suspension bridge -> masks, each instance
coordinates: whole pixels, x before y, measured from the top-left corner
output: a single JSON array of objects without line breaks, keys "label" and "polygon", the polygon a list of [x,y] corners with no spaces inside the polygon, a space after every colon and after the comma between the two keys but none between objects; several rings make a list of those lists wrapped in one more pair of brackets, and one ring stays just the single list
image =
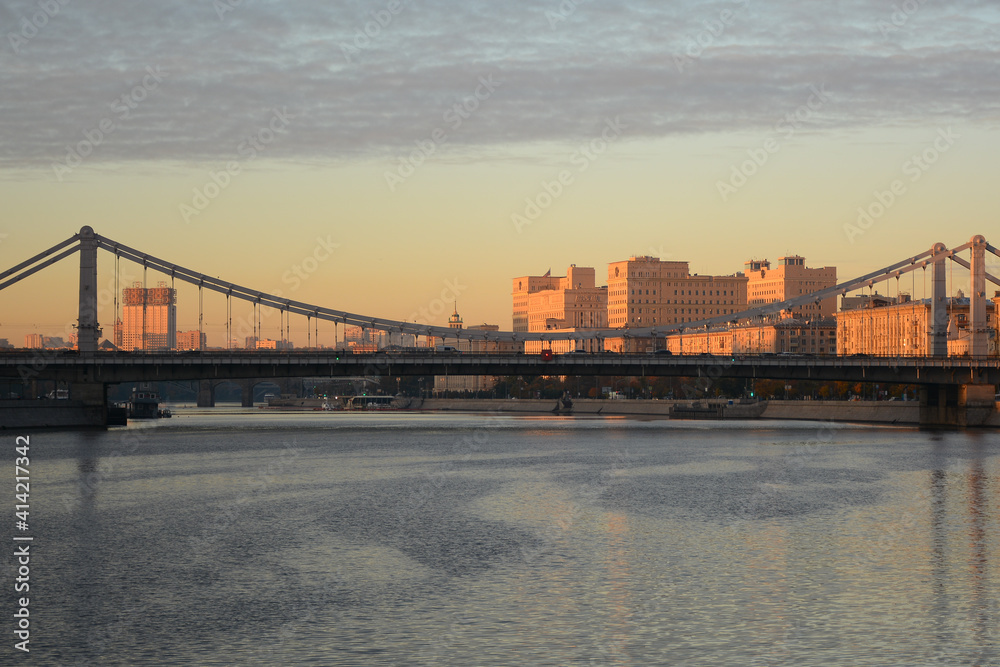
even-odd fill
[{"label": "suspension bridge", "polygon": [[[1,273],[0,291],[74,254],[79,253],[79,306],[76,324],[77,352],[15,351],[0,355],[0,378],[25,381],[44,379],[68,383],[72,397],[92,407],[96,415],[106,408],[107,385],[125,382],[198,379],[210,405],[212,387],[222,381],[315,376],[549,375],[738,378],[870,382],[915,384],[921,387],[921,422],[930,425],[972,425],[995,409],[994,394],[1000,379],[1000,358],[988,355],[990,328],[987,321],[986,281],[1000,286],[1000,279],[986,271],[986,253],[1000,257],[1000,252],[980,235],[952,249],[939,242],[930,249],[839,285],[779,302],[681,324],[639,328],[562,332],[522,332],[455,329],[364,315],[307,303],[232,283],[170,262],[95,233],[90,227]],[[99,249],[199,288],[199,298],[204,290],[226,295],[228,312],[234,299],[281,312],[282,320],[293,315],[307,318],[307,329],[320,320],[385,332],[484,342],[509,343],[595,340],[599,350],[607,338],[659,338],[673,333],[762,320],[794,308],[883,283],[919,269],[931,271],[930,316],[926,357],[845,357],[781,358],[736,355],[664,356],[643,354],[539,355],[421,351],[405,353],[381,352],[358,354],[335,350],[267,351],[208,350],[193,352],[108,352],[99,349],[97,258]],[[948,305],[946,263],[950,261],[970,272],[969,356],[949,358],[947,349]],[[959,256],[968,250],[969,260]]]}]

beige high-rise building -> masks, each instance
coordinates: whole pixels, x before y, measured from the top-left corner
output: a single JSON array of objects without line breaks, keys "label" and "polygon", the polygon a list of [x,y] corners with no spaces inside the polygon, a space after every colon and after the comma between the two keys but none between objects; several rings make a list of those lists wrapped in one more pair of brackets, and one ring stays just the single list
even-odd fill
[{"label": "beige high-rise building", "polygon": [[121,349],[128,351],[135,350],[163,350],[176,348],[176,290],[167,286],[162,280],[155,288],[143,288],[140,282],[133,283],[133,287],[123,289],[123,314],[121,332]]},{"label": "beige high-rise building", "polygon": [[531,295],[538,292],[559,289],[564,278],[550,276],[550,271],[542,276],[525,276],[513,279],[513,320],[512,331],[519,332],[529,332],[529,300]]},{"label": "beige high-rise building", "polygon": [[[574,264],[567,268],[567,276],[555,277],[548,274],[541,276],[526,276],[513,279],[513,313],[514,331],[543,332],[571,332],[608,328],[607,307],[608,291],[606,287],[596,285],[596,270],[591,267],[578,267]],[[556,352],[566,352],[573,349],[593,347],[594,343],[555,341],[550,348]],[[525,343],[525,353],[537,353],[543,348],[543,343],[535,341]]]},{"label": "beige high-rise building", "polygon": [[607,289],[597,286],[596,271],[590,267],[579,267],[574,263],[566,271],[566,276],[553,276],[547,273],[543,276],[524,276],[514,279],[513,299],[514,303],[513,331],[544,331],[574,329],[602,329],[607,327]]},{"label": "beige high-rise building", "polygon": [[729,276],[691,275],[687,261],[663,261],[653,256],[634,256],[626,260],[608,264],[608,321],[611,328],[634,327],[638,328],[677,324],[743,311],[747,303],[747,278],[739,273]]},{"label": "beige high-rise building", "polygon": [[[779,258],[777,267],[771,268],[769,260],[750,260],[745,263],[745,274],[748,278],[747,289],[747,303],[750,308],[771,303],[783,301],[837,285],[837,267],[809,268],[805,266],[805,258],[796,254]],[[792,316],[809,319],[833,317],[838,304],[835,294],[817,304],[811,303],[798,306],[791,311]]]}]

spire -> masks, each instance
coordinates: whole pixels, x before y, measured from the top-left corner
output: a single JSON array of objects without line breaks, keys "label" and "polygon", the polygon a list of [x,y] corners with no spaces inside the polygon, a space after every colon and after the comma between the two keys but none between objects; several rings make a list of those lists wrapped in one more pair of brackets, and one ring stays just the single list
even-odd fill
[{"label": "spire", "polygon": [[463,326],[463,322],[457,310],[457,300],[455,303],[455,308],[453,313],[449,319],[449,328],[457,329],[461,329]]}]

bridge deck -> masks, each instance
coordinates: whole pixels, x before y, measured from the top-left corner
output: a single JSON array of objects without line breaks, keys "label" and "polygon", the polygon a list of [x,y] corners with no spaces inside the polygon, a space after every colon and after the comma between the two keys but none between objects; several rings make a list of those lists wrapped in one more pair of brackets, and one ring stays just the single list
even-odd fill
[{"label": "bridge deck", "polygon": [[44,379],[107,383],[166,380],[229,379],[267,377],[385,375],[389,376],[488,375],[681,376],[688,377],[778,379],[924,384],[1000,384],[1000,358],[851,357],[784,355],[700,355],[696,356],[608,353],[555,355],[549,362],[536,355],[519,354],[432,352],[421,354],[367,353],[361,354],[333,351],[299,351],[108,352],[86,353],[36,350],[0,353],[0,377],[19,380]]}]

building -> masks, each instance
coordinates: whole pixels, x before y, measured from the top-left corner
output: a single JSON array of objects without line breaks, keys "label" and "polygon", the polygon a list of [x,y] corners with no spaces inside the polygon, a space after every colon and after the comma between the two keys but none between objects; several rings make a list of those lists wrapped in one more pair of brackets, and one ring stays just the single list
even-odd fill
[{"label": "building", "polygon": [[512,332],[529,332],[529,303],[530,295],[539,292],[559,289],[564,278],[550,276],[552,271],[548,271],[542,276],[525,276],[513,279],[513,288],[512,292],[513,304],[513,315]]},{"label": "building", "polygon": [[[931,304],[929,299],[914,301],[907,299],[900,303],[858,308],[836,314],[838,354],[846,355],[863,354],[875,356],[929,356],[931,347]],[[948,355],[959,356],[969,353],[971,340],[969,328],[970,314],[970,300],[959,293],[958,297],[950,298],[947,307],[948,317],[947,334]],[[1000,294],[986,304],[986,322],[988,329],[988,354],[997,355],[998,327],[997,310],[1000,305]]]},{"label": "building", "polygon": [[[457,338],[437,338],[431,337],[428,342],[432,347],[436,345],[446,345],[454,347],[460,352],[483,353],[512,353],[518,348],[518,344],[508,341],[488,341],[483,339]],[[434,393],[455,392],[467,392],[490,391],[497,382],[497,376],[434,376]],[[471,326],[465,331],[474,332],[491,332],[500,330],[499,325],[484,324]],[[457,307],[449,319],[449,328],[462,330],[463,322],[457,311]]]},{"label": "building", "polygon": [[[692,274],[687,261],[664,261],[652,256],[634,256],[626,260],[610,263],[608,267],[608,322],[610,327],[618,329],[657,327],[662,326],[667,330],[684,323],[741,312],[747,307],[746,277],[739,273],[728,276],[717,276]],[[639,352],[652,348],[652,339],[621,336],[607,338],[604,343],[605,349],[618,352]]]},{"label": "building", "polygon": [[[750,308],[776,302],[784,301],[837,285],[837,267],[809,268],[805,266],[805,258],[796,254],[779,258],[777,267],[771,268],[769,260],[750,260],[745,263],[745,274],[747,278],[747,303]],[[837,306],[836,296],[832,295],[817,304],[813,303],[796,306],[790,314],[795,317],[808,319],[833,317]]]},{"label": "building", "polygon": [[[590,267],[578,267],[574,264],[567,268],[567,276],[553,277],[548,273],[543,276],[526,276],[513,279],[513,313],[514,331],[566,333],[607,328],[607,287],[596,285],[596,270]],[[594,343],[566,341],[555,341],[550,346],[556,352],[567,352],[578,347],[583,348]],[[525,352],[538,353],[544,345],[536,340],[525,343]]]},{"label": "building", "polygon": [[743,311],[747,303],[747,278],[739,273],[729,276],[691,275],[687,261],[663,261],[653,256],[633,256],[627,260],[610,263],[608,267],[608,323],[611,328],[635,327],[640,328],[679,324]]},{"label": "building", "polygon": [[133,287],[123,289],[123,314],[121,326],[121,349],[128,351],[135,350],[163,350],[176,349],[176,290],[161,281],[156,288],[143,288],[141,282],[133,283]]},{"label": "building", "polygon": [[860,294],[849,296],[845,295],[841,297],[841,302],[840,311],[854,310],[860,308],[880,307],[889,305],[893,305],[910,301],[910,295],[906,293],[902,293],[896,297],[892,297],[881,295],[876,292],[872,294]]},{"label": "building", "polygon": [[705,353],[719,355],[785,354],[832,355],[836,354],[836,323],[833,318],[808,320],[787,318],[779,321],[760,324],[750,324],[666,336],[665,347],[674,354],[695,355]]},{"label": "building", "polygon": [[206,339],[206,333],[195,330],[176,333],[177,350],[185,351],[190,350],[203,350],[207,348]]},{"label": "building", "polygon": [[29,334],[25,336],[25,347],[29,349],[66,349],[74,347],[75,341],[68,342],[61,337],[56,337],[46,336],[39,334]]}]

